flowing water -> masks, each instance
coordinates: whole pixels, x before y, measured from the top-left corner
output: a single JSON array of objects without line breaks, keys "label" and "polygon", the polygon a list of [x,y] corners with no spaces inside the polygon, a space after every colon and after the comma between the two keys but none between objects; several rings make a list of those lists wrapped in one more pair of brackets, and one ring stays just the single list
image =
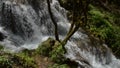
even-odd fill
[{"label": "flowing water", "polygon": [[[4,38],[6,38],[0,42],[6,49],[9,49],[14,52],[14,51],[16,52],[26,48],[29,49],[33,49],[37,48],[40,43],[45,40],[49,37],[53,37],[54,39],[54,26],[52,23],[48,10],[46,0],[0,0],[0,34],[1,34],[5,36]],[[90,38],[82,29],[79,29],[71,38],[68,42],[65,47],[67,51],[67,52],[65,55],[66,58],[70,58],[71,60],[76,62],[80,64],[79,65],[78,68],[120,68],[120,61],[114,56],[109,48],[104,44],[102,44],[95,40]],[[60,38],[63,39],[69,29],[70,24],[68,20],[67,19],[66,12],[67,12],[64,8],[60,7],[59,2],[56,0],[51,0],[51,7],[54,17],[54,18],[58,25],[59,30],[58,28]]]}]

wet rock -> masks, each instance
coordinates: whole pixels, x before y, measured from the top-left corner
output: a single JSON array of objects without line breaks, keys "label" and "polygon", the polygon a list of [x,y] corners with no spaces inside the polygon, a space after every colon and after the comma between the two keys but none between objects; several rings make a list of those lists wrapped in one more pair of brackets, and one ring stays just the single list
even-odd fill
[{"label": "wet rock", "polygon": [[6,37],[3,33],[0,32],[0,41],[3,41]]}]

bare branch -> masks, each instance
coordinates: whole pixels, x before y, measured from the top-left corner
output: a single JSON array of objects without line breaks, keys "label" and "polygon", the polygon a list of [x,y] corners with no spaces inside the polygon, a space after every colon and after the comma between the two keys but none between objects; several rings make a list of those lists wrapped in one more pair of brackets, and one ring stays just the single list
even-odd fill
[{"label": "bare branch", "polygon": [[51,1],[47,0],[48,10],[52,21],[55,27],[55,37],[57,41],[61,41],[59,39],[58,31],[58,27],[56,22],[53,17],[53,12],[52,14],[50,2]]}]

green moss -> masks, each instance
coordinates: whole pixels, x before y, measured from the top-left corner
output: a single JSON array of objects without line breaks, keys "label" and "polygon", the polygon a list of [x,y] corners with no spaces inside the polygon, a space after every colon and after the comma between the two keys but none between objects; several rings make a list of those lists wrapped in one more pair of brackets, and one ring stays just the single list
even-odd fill
[{"label": "green moss", "polygon": [[0,68],[36,68],[36,64],[33,58],[28,56],[28,54],[21,52],[23,53],[17,53],[17,54],[5,52],[3,51],[1,51],[0,54]]},{"label": "green moss", "polygon": [[[37,48],[36,52],[37,54],[49,57],[52,61],[52,62],[56,63],[60,65],[61,66],[57,68],[62,68],[63,67],[64,68],[64,66],[61,65],[64,64],[68,64],[69,65],[70,60],[68,61],[69,60],[65,58],[64,55],[66,51],[65,50],[65,49],[60,42],[54,40],[50,38],[49,39],[45,41]],[[75,68],[77,65],[74,65]],[[53,68],[54,68],[54,67],[53,66]]]},{"label": "green moss", "polygon": [[54,46],[54,40],[52,38],[48,38],[47,40],[40,44],[38,48],[36,49],[36,53],[41,55],[48,56],[49,56],[49,52],[52,50],[52,46]]},{"label": "green moss", "polygon": [[0,68],[12,68],[12,63],[13,65],[12,61],[7,57],[9,56],[0,56]]},{"label": "green moss", "polygon": [[49,40],[44,41],[36,50],[37,54],[38,54],[50,57],[52,60],[53,61],[59,63],[65,60],[64,53],[65,55],[65,51],[62,46],[59,42],[54,40],[50,38],[47,39]]},{"label": "green moss", "polygon": [[50,51],[50,56],[53,61],[59,63],[61,63],[65,61],[66,59],[64,56],[65,52],[64,47],[63,49],[62,44],[56,41],[56,42],[51,52]]},{"label": "green moss", "polygon": [[11,59],[15,64],[24,68],[36,68],[36,64],[33,58],[31,57],[30,57],[24,53],[21,53],[13,55],[13,58]]}]

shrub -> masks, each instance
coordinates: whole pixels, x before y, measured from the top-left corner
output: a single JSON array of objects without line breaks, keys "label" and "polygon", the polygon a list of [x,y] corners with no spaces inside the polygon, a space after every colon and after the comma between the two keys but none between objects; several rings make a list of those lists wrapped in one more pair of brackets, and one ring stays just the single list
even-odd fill
[{"label": "shrub", "polygon": [[[115,25],[115,20],[117,17],[113,14],[104,10],[100,9],[98,9],[95,7],[91,5],[90,6],[89,17],[88,21],[89,23],[85,26],[89,26],[89,28],[88,28],[92,34],[96,37],[100,38],[100,39],[105,41],[106,45],[107,43],[109,47],[112,48],[113,52],[115,53],[116,52],[116,54],[119,54],[120,50],[120,44],[119,46],[120,42],[120,28],[116,23]],[[119,51],[116,51],[117,48],[118,49],[119,47]]]}]

